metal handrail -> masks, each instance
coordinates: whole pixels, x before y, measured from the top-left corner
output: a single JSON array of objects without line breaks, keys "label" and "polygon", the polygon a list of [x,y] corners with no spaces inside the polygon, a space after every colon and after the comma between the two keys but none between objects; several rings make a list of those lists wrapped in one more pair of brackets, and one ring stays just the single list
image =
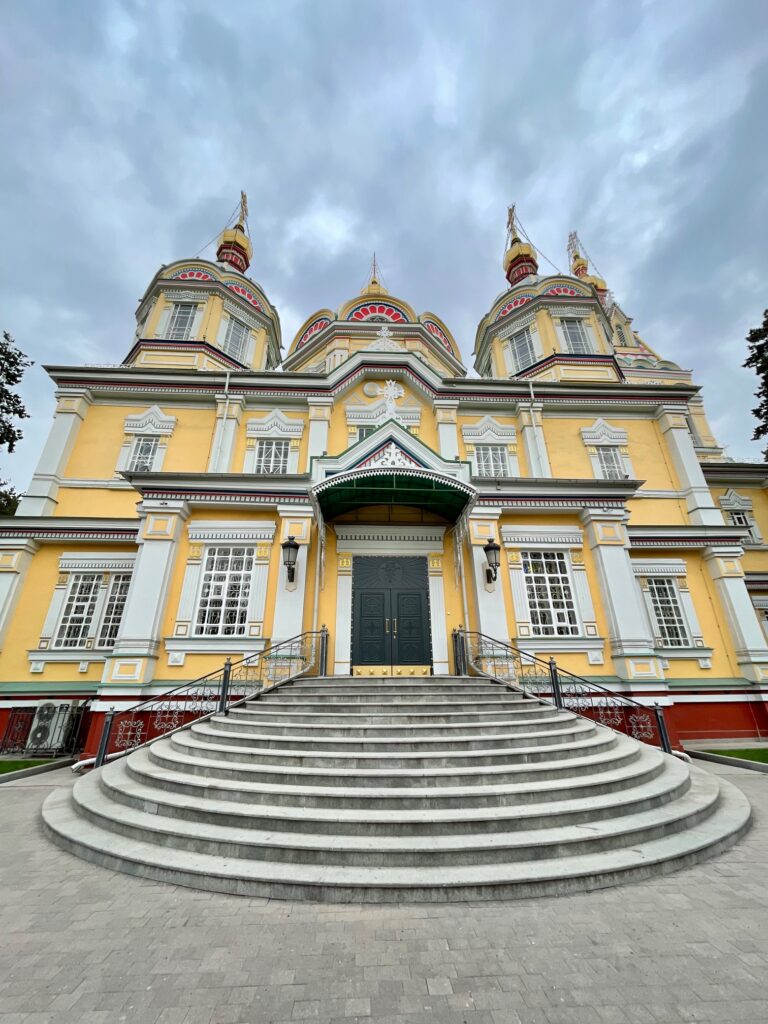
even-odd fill
[{"label": "metal handrail", "polygon": [[477,673],[537,699],[569,711],[641,741],[660,747],[665,753],[673,753],[662,707],[657,702],[651,709],[632,698],[559,667],[552,656],[548,661],[514,647],[511,643],[493,638],[479,632],[458,628],[453,633],[456,672],[466,674],[470,667]]},{"label": "metal handrail", "polygon": [[[72,770],[80,771],[87,767],[99,767],[106,761],[121,757],[158,739],[189,728],[194,723],[206,720],[217,714],[228,714],[229,710],[265,692],[308,673],[316,664],[321,675],[325,674],[327,665],[328,631],[324,625],[320,630],[310,630],[234,662],[227,658],[223,667],[125,710],[117,711],[112,707],[105,715],[97,754],[76,764]],[[110,752],[111,743],[116,749]]]}]

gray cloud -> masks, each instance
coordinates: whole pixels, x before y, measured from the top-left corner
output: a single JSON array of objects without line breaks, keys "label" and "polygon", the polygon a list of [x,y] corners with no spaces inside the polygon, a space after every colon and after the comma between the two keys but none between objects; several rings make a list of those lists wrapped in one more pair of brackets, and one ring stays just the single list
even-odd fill
[{"label": "gray cloud", "polygon": [[121,360],[131,343],[135,303],[160,263],[195,253],[222,225],[243,186],[250,194],[254,276],[280,308],[285,342],[315,308],[338,305],[361,288],[375,247],[390,291],[446,319],[469,361],[475,326],[505,282],[500,268],[506,203],[516,200],[527,229],[546,256],[565,269],[565,238],[573,226],[644,337],[666,356],[694,368],[719,438],[735,455],[755,457],[749,412],[755,379],[742,368],[745,334],[768,305],[768,257],[763,236],[767,215],[768,10],[762,0],[684,4],[549,3],[527,10],[507,3],[395,2],[168,3],[43,1],[5,7],[0,53],[2,186],[1,324],[39,364],[27,375],[22,392],[33,415],[17,452],[0,469],[25,487],[48,429],[53,390],[39,363]]}]

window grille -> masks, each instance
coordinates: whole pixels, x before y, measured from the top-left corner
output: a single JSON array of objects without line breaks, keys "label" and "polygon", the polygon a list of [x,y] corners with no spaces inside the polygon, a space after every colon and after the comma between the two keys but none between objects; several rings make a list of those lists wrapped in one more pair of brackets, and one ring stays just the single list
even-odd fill
[{"label": "window grille", "polygon": [[102,579],[102,573],[79,573],[71,575],[64,609],[54,643],[55,647],[69,648],[86,646],[86,640],[90,633],[95,613],[99,589]]},{"label": "window grille", "polygon": [[567,557],[564,552],[552,551],[522,551],[521,556],[533,636],[576,636],[580,631],[570,578]]},{"label": "window grille", "polygon": [[624,330],[622,326],[617,324],[615,327],[618,345],[624,347],[628,347],[626,336]]},{"label": "window grille", "polygon": [[247,325],[233,317],[230,317],[228,323],[224,340],[222,345],[222,349],[226,354],[243,363],[249,331]]},{"label": "window grille", "polygon": [[290,441],[286,440],[260,440],[257,447],[254,470],[255,474],[270,475],[287,474],[289,448]]},{"label": "window grille", "polygon": [[114,646],[121,623],[131,579],[131,573],[117,573],[112,575],[109,586],[105,609],[98,638],[98,647],[110,647]]},{"label": "window grille", "polygon": [[520,372],[529,366],[536,362],[536,355],[530,331],[527,327],[516,333],[509,339],[509,348],[515,372]]},{"label": "window grille", "polygon": [[648,576],[648,588],[662,646],[667,647],[690,647],[691,643],[681,606],[675,578]]},{"label": "window grille", "polygon": [[592,354],[592,346],[585,327],[583,323],[580,319],[563,319],[561,322],[569,353],[574,354]]},{"label": "window grille", "polygon": [[204,567],[194,627],[195,636],[242,636],[246,634],[248,606],[250,595],[255,553],[255,547],[237,547],[218,546],[206,548]]},{"label": "window grille", "polygon": [[186,340],[190,337],[196,313],[197,307],[195,303],[176,303],[173,307],[168,325],[167,334],[167,338],[171,340]]},{"label": "window grille", "polygon": [[507,475],[507,465],[506,450],[503,445],[483,445],[475,445],[475,469],[476,475],[494,477]]},{"label": "window grille", "polygon": [[610,446],[598,446],[597,451],[598,461],[601,473],[602,479],[624,479],[627,475],[623,459],[620,452],[616,447]]},{"label": "window grille", "polygon": [[129,472],[148,472],[152,471],[159,443],[159,438],[155,436],[137,436],[134,441],[128,466],[127,468]]}]

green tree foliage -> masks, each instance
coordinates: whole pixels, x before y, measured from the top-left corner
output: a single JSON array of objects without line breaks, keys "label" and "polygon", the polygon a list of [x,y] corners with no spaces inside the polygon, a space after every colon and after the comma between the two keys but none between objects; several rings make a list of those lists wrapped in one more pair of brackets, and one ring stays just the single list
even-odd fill
[{"label": "green tree foliage", "polygon": [[[29,415],[19,395],[13,390],[20,382],[26,369],[33,364],[18,347],[9,332],[3,331],[0,347],[0,448],[7,448],[8,454],[13,453],[17,443],[24,436],[16,421],[29,417]],[[7,481],[0,480],[0,515],[14,515],[20,496]]]},{"label": "green tree foliage", "polygon": [[[768,435],[768,308],[764,313],[762,326],[750,330],[746,338],[749,352],[747,359],[743,365],[754,370],[758,377],[760,383],[755,395],[760,404],[751,411],[759,423],[753,431],[753,440],[758,440]],[[768,447],[763,452],[764,458],[768,459]]]}]

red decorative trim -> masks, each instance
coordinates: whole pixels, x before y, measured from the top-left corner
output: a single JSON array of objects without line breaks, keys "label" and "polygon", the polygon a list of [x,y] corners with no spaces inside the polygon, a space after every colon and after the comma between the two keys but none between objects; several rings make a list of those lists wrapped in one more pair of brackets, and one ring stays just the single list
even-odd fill
[{"label": "red decorative trim", "polygon": [[319,317],[308,326],[297,343],[296,350],[302,348],[313,336],[331,323],[331,320],[327,317]]},{"label": "red decorative trim", "polygon": [[182,280],[205,281],[214,281],[219,280],[207,271],[202,270],[198,268],[189,268],[174,272],[168,280]]},{"label": "red decorative trim", "polygon": [[409,319],[403,310],[388,302],[368,302],[359,304],[348,313],[346,320],[362,322],[375,317],[383,317],[394,323],[408,323]]},{"label": "red decorative trim", "polygon": [[438,324],[431,320],[424,320],[423,323],[429,333],[436,337],[447,350],[453,355],[453,348],[447,337]]},{"label": "red decorative trim", "polygon": [[236,294],[247,301],[259,311],[264,312],[263,306],[250,289],[238,283],[230,282],[225,282],[226,286]]}]

